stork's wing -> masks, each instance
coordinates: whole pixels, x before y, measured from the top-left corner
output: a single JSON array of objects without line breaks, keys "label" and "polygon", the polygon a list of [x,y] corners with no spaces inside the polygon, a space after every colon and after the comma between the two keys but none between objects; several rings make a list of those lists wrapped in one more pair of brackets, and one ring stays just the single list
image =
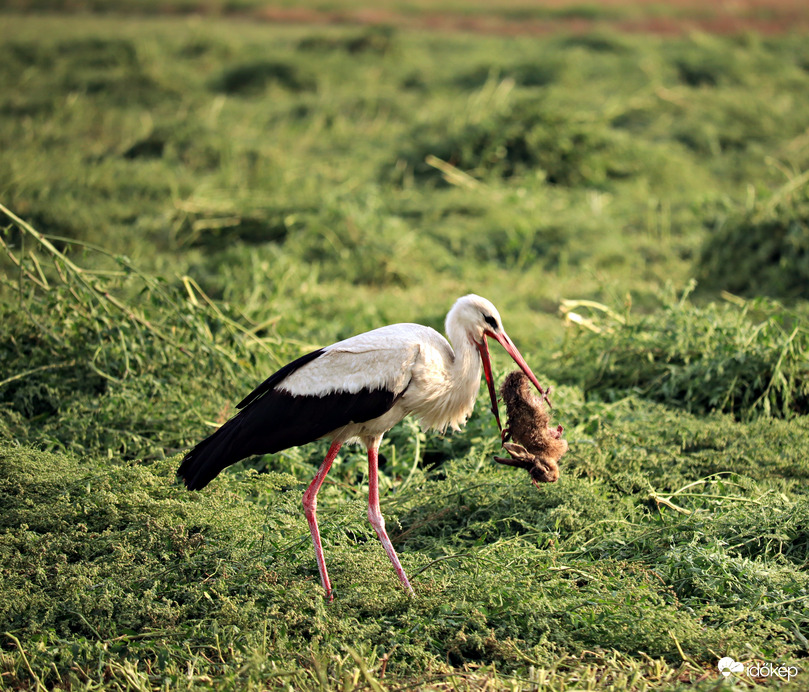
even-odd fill
[{"label": "stork's wing", "polygon": [[323,396],[332,393],[385,389],[397,394],[402,392],[410,380],[411,370],[419,353],[421,341],[426,338],[442,337],[429,328],[414,324],[395,324],[361,334],[307,354],[286,365],[274,373],[241,401],[236,407],[243,410],[267,392],[275,388],[297,395]]},{"label": "stork's wing", "polygon": [[420,343],[410,329],[411,325],[393,325],[360,335],[325,348],[317,358],[287,374],[276,386],[280,389],[296,395],[324,396],[331,393],[385,390],[398,394],[406,388],[411,378],[413,366],[420,353]]},{"label": "stork's wing", "polygon": [[389,410],[407,389],[413,365],[419,353],[419,343],[406,328],[412,325],[394,325],[369,332],[308,354],[285,366],[268,378],[239,404],[240,412],[187,454],[177,472],[191,490],[202,488],[224,468],[251,455],[271,453],[310,442],[351,423],[360,423],[379,417]]},{"label": "stork's wing", "polygon": [[303,356],[287,364],[274,373],[237,404],[237,409],[243,409],[256,400],[268,391],[274,388],[288,376],[300,368],[323,354],[324,349],[319,349]]}]

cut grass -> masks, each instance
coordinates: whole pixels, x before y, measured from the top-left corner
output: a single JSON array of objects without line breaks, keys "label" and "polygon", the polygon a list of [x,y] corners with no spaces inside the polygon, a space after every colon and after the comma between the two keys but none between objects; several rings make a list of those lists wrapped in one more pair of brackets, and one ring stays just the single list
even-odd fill
[{"label": "cut grass", "polygon": [[[526,40],[184,19],[4,16],[0,26],[0,185],[4,247],[0,257],[0,492],[0,681],[9,688],[252,689],[717,689],[719,657],[803,666],[808,652],[806,308],[799,291],[802,256],[798,251],[764,265],[744,301],[729,295],[706,227],[738,249],[747,230],[772,234],[801,218],[806,149],[806,50],[799,37],[658,39],[603,34]],[[320,503],[326,554],[338,593],[331,606],[323,601],[299,497],[325,450],[323,442],[244,462],[193,495],[172,482],[180,453],[230,415],[233,403],[277,366],[313,348],[382,324],[415,320],[440,329],[453,299],[472,290],[492,299],[541,381],[554,382],[555,415],[571,444],[559,483],[535,489],[523,474],[493,464],[499,437],[483,400],[462,435],[426,435],[410,420],[391,430],[382,447],[383,512],[418,595],[404,596],[366,519],[366,461],[361,450],[346,447],[329,474]],[[572,336],[556,313],[562,297],[630,307],[590,317],[599,334]],[[703,267],[718,280],[692,298],[678,298]]]},{"label": "cut grass", "polygon": [[[800,624],[806,616],[806,497],[791,500],[741,476],[724,476],[672,495],[691,515],[648,503],[648,489],[578,475],[573,467],[559,485],[537,490],[472,454],[450,466],[446,478],[427,479],[386,501],[389,525],[401,525],[407,537],[396,541],[419,592],[411,599],[399,591],[365,520],[361,499],[342,506],[340,486],[330,486],[322,501],[327,555],[339,589],[334,604],[325,609],[299,504],[299,484],[290,475],[227,475],[207,494],[190,494],[170,482],[178,458],[151,464],[108,464],[6,446],[2,450],[4,519],[2,546],[5,584],[4,619],[17,641],[38,642],[27,660],[45,685],[66,679],[79,686],[91,682],[94,670],[116,671],[128,665],[153,680],[178,685],[223,679],[226,684],[277,684],[273,670],[294,670],[301,685],[310,686],[320,658],[331,685],[343,674],[332,667],[353,647],[374,644],[361,655],[371,670],[384,655],[388,677],[402,680],[483,665],[521,677],[531,676],[526,665],[555,668],[593,651],[640,652],[677,661],[679,645],[697,671],[713,665],[712,651],[742,655],[746,650],[765,660],[792,661],[801,650]],[[23,660],[6,655],[6,673],[24,679]]]},{"label": "cut grass", "polygon": [[809,185],[809,172],[805,171],[756,203],[752,209],[731,209],[717,215],[701,253],[698,275],[706,286],[714,289],[718,287],[744,295],[768,294],[791,299],[809,297]]},{"label": "cut grass", "polygon": [[[563,376],[579,383],[589,393],[608,398],[620,398],[630,391],[695,412],[726,411],[744,419],[759,415],[788,418],[809,413],[809,362],[806,357],[809,347],[809,324],[804,313],[791,311],[764,298],[748,302],[730,297],[733,302],[697,307],[687,298],[693,285],[678,300],[669,295],[662,309],[650,315],[636,316],[630,312],[620,315],[598,304],[569,301],[564,308],[583,327],[569,341],[562,362]],[[574,311],[579,306],[596,315],[593,320]]]}]

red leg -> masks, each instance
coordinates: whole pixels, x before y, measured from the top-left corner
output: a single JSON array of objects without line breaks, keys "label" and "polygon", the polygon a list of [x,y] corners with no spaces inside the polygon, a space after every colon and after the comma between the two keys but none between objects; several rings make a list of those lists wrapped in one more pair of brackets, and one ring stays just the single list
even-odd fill
[{"label": "red leg", "polygon": [[317,563],[322,584],[329,601],[333,600],[332,589],[326,566],[316,517],[317,499],[317,494],[342,444],[335,441],[331,445],[325,458],[320,468],[303,496],[303,504],[305,513],[314,545]]},{"label": "red leg", "polygon": [[378,474],[378,451],[379,439],[368,445],[369,471],[369,494],[368,517],[393,565],[401,582],[413,596],[414,592],[385,530],[385,522],[380,510],[379,501]]}]

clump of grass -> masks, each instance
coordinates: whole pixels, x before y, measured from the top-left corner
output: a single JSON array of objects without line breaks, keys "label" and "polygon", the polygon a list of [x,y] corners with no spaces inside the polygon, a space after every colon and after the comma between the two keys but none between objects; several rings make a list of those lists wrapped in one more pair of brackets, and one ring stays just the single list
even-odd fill
[{"label": "clump of grass", "polygon": [[203,210],[178,211],[174,224],[173,241],[180,247],[199,247],[210,253],[221,252],[239,242],[251,246],[283,241],[289,233],[289,226],[285,219],[290,215],[282,209],[269,209],[245,210],[238,213],[228,213],[221,210]]},{"label": "clump of grass", "polygon": [[510,64],[482,64],[454,78],[454,84],[465,89],[478,89],[483,87],[491,80],[511,80],[517,85],[525,87],[544,87],[556,81],[563,69],[563,62],[557,58],[550,57],[540,60]]},{"label": "clump of grass", "polygon": [[298,51],[326,53],[334,51],[345,52],[349,54],[369,54],[377,56],[383,56],[391,52],[395,45],[395,31],[393,27],[387,26],[378,26],[369,28],[358,34],[349,36],[336,36],[318,35],[308,36],[300,40],[297,45]]},{"label": "clump of grass", "polygon": [[377,188],[370,188],[367,194],[359,196],[329,195],[322,200],[322,205],[316,215],[301,215],[302,227],[287,248],[307,264],[319,266],[323,275],[342,279],[356,285],[385,286],[406,286],[424,281],[424,271],[434,268],[438,271],[451,263],[450,255],[426,234],[415,233],[407,218],[393,214],[386,208],[387,201]]},{"label": "clump of grass", "polygon": [[739,83],[742,79],[742,72],[732,54],[726,50],[709,50],[704,47],[696,51],[692,45],[691,50],[674,59],[674,65],[676,69],[678,78],[682,83],[690,87],[715,87],[721,83]]},{"label": "clump of grass", "polygon": [[672,42],[663,49],[678,81],[689,88],[714,92],[722,87],[744,85],[757,81],[759,76],[768,74],[782,62],[783,58],[774,54],[770,48],[763,44],[761,37],[751,34],[740,36],[724,37],[696,32],[683,42]]},{"label": "clump of grass", "polygon": [[278,61],[257,61],[230,67],[223,72],[215,84],[217,90],[230,95],[253,96],[262,94],[266,88],[273,84],[292,91],[301,91],[314,89],[316,85],[314,78],[301,74],[300,70],[294,64]]},{"label": "clump of grass", "polygon": [[613,53],[620,54],[625,53],[629,50],[624,37],[619,34],[606,32],[594,32],[583,34],[576,34],[562,38],[561,44],[566,48],[583,49],[594,53],[607,54]]},{"label": "clump of grass", "polygon": [[[662,308],[648,315],[638,315],[628,311],[620,315],[600,306],[572,301],[565,304],[568,315],[581,325],[567,340],[559,363],[563,373],[562,378],[577,382],[587,393],[609,399],[620,398],[630,391],[693,412],[723,411],[744,419],[759,415],[787,418],[809,412],[809,370],[805,355],[809,347],[809,323],[804,315],[791,312],[779,304],[762,299],[749,302],[712,303],[700,308],[688,300],[688,290],[678,301],[670,295]],[[594,310],[596,317],[589,321],[574,311],[581,308]]]},{"label": "clump of grass", "polygon": [[[100,249],[64,239],[49,239],[4,207],[0,207],[17,229],[18,249],[2,242],[6,262],[16,266],[16,279],[3,278],[3,287],[16,293],[16,301],[0,304],[0,361],[3,378],[0,382],[0,401],[5,413],[0,435],[45,446],[132,459],[164,456],[165,451],[181,447],[187,434],[188,398],[202,387],[225,389],[245,375],[241,365],[265,358],[277,361],[272,338],[257,336],[239,315],[229,315],[212,301],[189,276],[173,285],[140,272],[125,256],[111,256]],[[68,256],[69,249],[78,247],[95,256],[97,269],[85,269]],[[208,417],[215,414],[215,405],[208,410]],[[142,401],[144,405],[132,406],[131,401]]]},{"label": "clump of grass", "polygon": [[764,295],[787,298],[809,298],[809,178],[808,173],[796,177],[749,209],[734,209],[715,219],[703,245],[698,266],[699,278],[708,288],[725,290],[744,295]]},{"label": "clump of grass", "polygon": [[154,107],[158,102],[173,99],[178,95],[152,74],[139,58],[135,45],[128,39],[90,37],[83,39],[70,39],[61,41],[50,47],[43,49],[36,61],[37,68],[52,63],[52,74],[60,80],[59,88],[97,98],[123,106],[137,102]]},{"label": "clump of grass", "polygon": [[531,171],[541,171],[548,183],[561,186],[600,185],[612,178],[621,178],[631,174],[632,168],[625,141],[604,122],[594,121],[592,117],[581,117],[550,108],[541,101],[534,99],[524,99],[510,106],[477,116],[475,121],[427,128],[414,133],[414,145],[401,155],[413,168],[416,175],[428,179],[436,176],[435,167],[425,164],[425,158],[433,156],[471,174],[508,178]]},{"label": "clump of grass", "polygon": [[[720,96],[702,92],[688,96],[687,102],[676,122],[671,128],[674,139],[699,156],[737,155],[741,152],[770,151],[774,144],[785,136],[798,137],[803,129],[803,120],[796,114],[794,105],[789,97],[781,97],[753,104],[746,109],[742,104],[746,90],[742,87],[724,89]],[[707,112],[711,112],[711,117],[706,117]]]}]

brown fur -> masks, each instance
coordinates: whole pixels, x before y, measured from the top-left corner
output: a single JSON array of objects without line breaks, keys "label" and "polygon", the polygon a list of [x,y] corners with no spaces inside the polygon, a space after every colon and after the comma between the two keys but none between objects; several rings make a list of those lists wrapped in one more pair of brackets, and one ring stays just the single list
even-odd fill
[{"label": "brown fur", "polygon": [[542,401],[533,390],[531,382],[521,370],[515,370],[507,376],[501,388],[500,392],[506,406],[508,419],[504,435],[504,441],[509,435],[515,443],[504,442],[503,446],[510,455],[510,459],[494,457],[500,463],[527,469],[535,485],[541,482],[556,482],[559,477],[558,462],[568,449],[568,442],[562,438],[563,427],[559,426],[555,428],[550,427],[550,415]]}]

